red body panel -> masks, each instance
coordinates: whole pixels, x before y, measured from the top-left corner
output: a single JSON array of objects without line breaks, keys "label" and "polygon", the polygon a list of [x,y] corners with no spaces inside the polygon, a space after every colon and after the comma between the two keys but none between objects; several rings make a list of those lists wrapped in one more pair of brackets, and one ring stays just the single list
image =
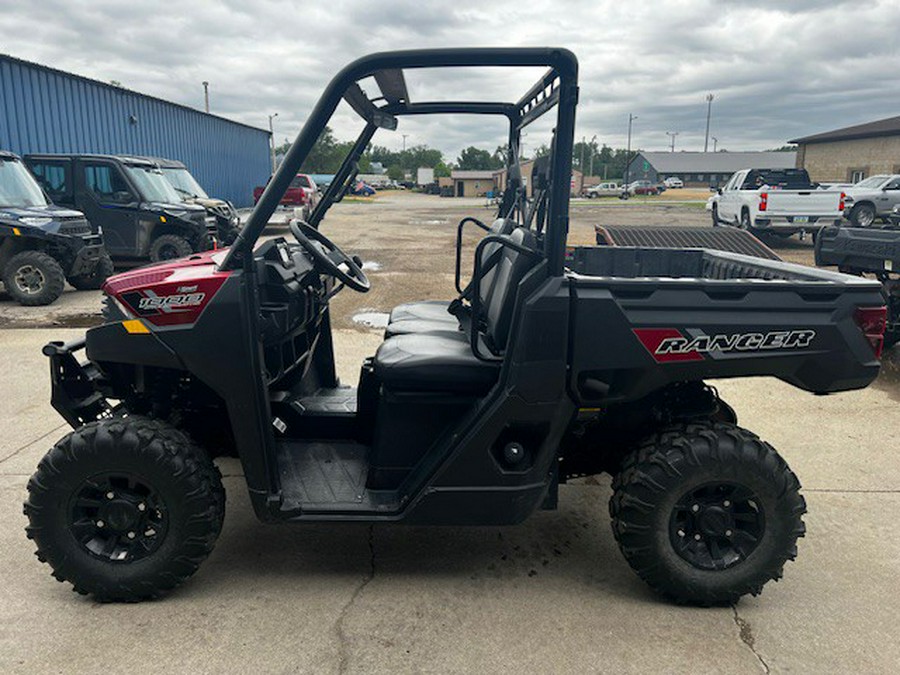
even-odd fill
[{"label": "red body panel", "polygon": [[156,326],[182,326],[193,325],[233,271],[222,272],[217,270],[213,257],[220,257],[222,250],[201,253],[182,259],[129,271],[109,277],[102,289],[127,308],[135,317],[139,317]]}]

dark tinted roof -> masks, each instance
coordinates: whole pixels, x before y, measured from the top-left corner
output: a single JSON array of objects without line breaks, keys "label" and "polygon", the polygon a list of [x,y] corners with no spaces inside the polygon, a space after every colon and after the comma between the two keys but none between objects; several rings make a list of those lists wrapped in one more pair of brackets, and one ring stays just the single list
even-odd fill
[{"label": "dark tinted roof", "polygon": [[0,158],[7,159],[5,160],[12,159],[16,159],[19,157],[15,154],[7,151],[0,150]]},{"label": "dark tinted roof", "polygon": [[119,155],[93,154],[89,153],[83,154],[76,153],[68,154],[40,153],[30,153],[25,156],[30,159],[71,159],[75,158],[98,159],[102,159],[119,161],[128,164],[153,164],[154,160],[139,156]]},{"label": "dark tinted roof", "polygon": [[808,144],[835,141],[887,136],[900,135],[900,115],[876,121],[812,135],[789,141],[791,143]]},{"label": "dark tinted roof", "polygon": [[179,161],[165,158],[155,157],[144,157],[140,158],[156,164],[161,168],[174,169],[185,169],[187,168],[185,164]]}]

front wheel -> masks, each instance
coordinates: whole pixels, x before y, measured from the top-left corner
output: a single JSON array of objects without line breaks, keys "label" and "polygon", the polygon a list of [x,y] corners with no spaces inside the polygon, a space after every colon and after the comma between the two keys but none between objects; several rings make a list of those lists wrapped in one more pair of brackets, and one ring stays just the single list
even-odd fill
[{"label": "front wheel", "polygon": [[45,252],[36,250],[29,250],[18,253],[10,258],[3,271],[3,282],[8,293],[19,303],[26,306],[39,306],[51,304],[62,295],[65,282],[65,276],[62,268],[54,258]]},{"label": "front wheel", "polygon": [[740,228],[745,230],[749,232],[752,228],[752,224],[750,216],[749,211],[745,210],[741,212],[740,223]]},{"label": "front wheel", "polygon": [[90,423],[68,434],[49,451],[28,483],[28,498],[23,508],[30,522],[25,532],[37,545],[36,557],[50,565],[57,580],[70,582],[78,593],[91,594],[100,601],[137,601],[153,598],[177,586],[194,573],[211,551],[223,524],[225,498],[219,472],[206,453],[178,430],[158,420],[131,416]]},{"label": "front wheel", "polygon": [[166,234],[158,237],[154,240],[150,248],[149,255],[151,261],[158,262],[182,258],[189,256],[194,252],[192,245],[187,239],[178,235],[170,234]]},{"label": "front wheel", "polygon": [[718,208],[716,204],[712,205],[711,213],[712,223],[713,227],[719,227],[720,223],[718,213]]},{"label": "front wheel", "polygon": [[614,535],[627,562],[654,590],[678,602],[707,606],[733,603],[746,594],[758,595],[767,581],[780,578],[786,561],[795,559],[797,539],[805,534],[802,516],[806,510],[798,480],[774,449],[750,432],[730,423],[704,422],[664,430],[625,461],[613,484],[614,493],[609,504]]}]

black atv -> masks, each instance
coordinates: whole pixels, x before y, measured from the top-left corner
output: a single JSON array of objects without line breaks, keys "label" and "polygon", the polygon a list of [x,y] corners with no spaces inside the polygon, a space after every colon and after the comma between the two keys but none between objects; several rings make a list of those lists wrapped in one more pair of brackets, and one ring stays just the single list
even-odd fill
[{"label": "black atv", "polygon": [[[72,343],[49,343],[53,405],[74,429],[51,449],[28,484],[27,531],[56,577],[100,599],[134,601],[157,596],[186,580],[209,554],[222,527],[225,499],[215,456],[239,456],[255,513],[263,521],[505,525],[521,522],[538,509],[556,509],[559,485],[574,477],[606,472],[614,476],[610,510],[614,535],[628,563],[656,590],[680,602],[728,604],[778,578],[804,532],[799,481],[771,445],[739,426],[736,413],[703,379],[768,375],[819,394],[865,387],[878,375],[885,307],[877,282],[787,263],[710,250],[580,246],[566,252],[578,62],[566,49],[506,48],[388,52],[359,59],[335,75],[232,247],[115,276],[107,282],[106,322]],[[346,254],[318,228],[327,212],[354,179],[359,159],[378,129],[395,130],[402,115],[487,115],[508,121],[508,181],[493,224],[465,217],[457,229],[456,298],[395,306],[380,348],[360,364],[359,387],[342,387],[336,376],[329,302],[342,289],[365,293],[371,286],[358,257]],[[292,221],[293,239],[258,240],[278,203],[342,99],[362,118],[362,129],[308,222]],[[470,66],[545,67],[545,74],[517,101],[416,101],[407,89],[404,70]],[[524,177],[518,158],[522,131],[548,113],[550,153]],[[467,282],[462,244],[465,227],[483,229]],[[375,82],[380,91],[368,96],[358,82]]]},{"label": "black atv", "polygon": [[66,280],[77,289],[98,289],[113,271],[113,264],[103,246],[102,236],[95,232],[81,213],[52,205],[44,192],[16,155],[0,151],[0,275],[7,292],[20,304],[33,306],[51,304],[62,294]]}]

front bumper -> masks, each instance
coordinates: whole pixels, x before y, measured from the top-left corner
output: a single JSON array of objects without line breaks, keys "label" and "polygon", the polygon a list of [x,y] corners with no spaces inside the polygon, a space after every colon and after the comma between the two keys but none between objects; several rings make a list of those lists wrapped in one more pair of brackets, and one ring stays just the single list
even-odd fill
[{"label": "front bumper", "polygon": [[75,354],[85,348],[87,340],[83,337],[70,342],[54,341],[43,346],[42,353],[50,359],[51,387],[51,405],[74,429],[92,421],[111,416],[112,408],[103,394],[99,391],[98,382],[103,376],[99,369],[92,363],[80,363]]}]

